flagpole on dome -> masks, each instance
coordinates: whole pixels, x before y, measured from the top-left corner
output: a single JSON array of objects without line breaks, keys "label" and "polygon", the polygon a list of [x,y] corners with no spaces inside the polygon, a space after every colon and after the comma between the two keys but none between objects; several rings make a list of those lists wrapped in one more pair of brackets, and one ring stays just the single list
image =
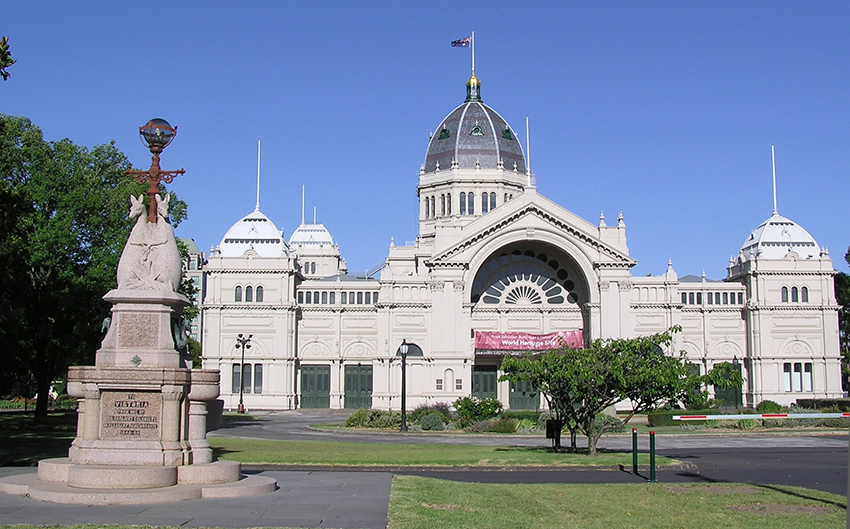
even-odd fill
[{"label": "flagpole on dome", "polygon": [[472,73],[474,76],[475,70],[475,55],[474,32],[473,30],[471,34],[472,62]]}]

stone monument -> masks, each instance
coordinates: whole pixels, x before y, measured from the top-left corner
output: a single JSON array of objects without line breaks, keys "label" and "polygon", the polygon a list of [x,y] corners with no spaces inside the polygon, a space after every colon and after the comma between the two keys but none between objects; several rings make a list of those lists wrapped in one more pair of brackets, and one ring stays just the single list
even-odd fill
[{"label": "stone monument", "polygon": [[177,132],[163,120],[153,120],[140,129],[157,127],[159,135],[171,133],[167,140],[150,146],[154,157],[150,171],[134,173],[146,175],[151,182],[149,214],[146,218],[143,196],[131,197],[130,218],[138,217],[118,264],[118,287],[103,298],[113,304],[110,324],[93,366],[71,367],[68,374],[68,393],[78,399],[78,426],[68,457],[39,461],[38,473],[0,478],[0,492],[27,495],[36,499],[60,503],[98,504],[155,503],[201,498],[247,496],[275,491],[276,481],[264,476],[242,476],[240,463],[215,460],[206,436],[207,403],[219,397],[219,370],[190,369],[174,346],[180,313],[190,301],[177,292],[182,276],[181,260],[172,228],[167,222],[168,196],[157,195],[159,181],[166,172],[159,170],[159,154]]}]

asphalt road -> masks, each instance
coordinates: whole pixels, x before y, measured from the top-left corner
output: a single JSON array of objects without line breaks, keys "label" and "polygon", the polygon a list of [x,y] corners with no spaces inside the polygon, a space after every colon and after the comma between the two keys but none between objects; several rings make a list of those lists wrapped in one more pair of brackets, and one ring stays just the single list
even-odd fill
[{"label": "asphalt road", "polygon": [[[658,480],[664,482],[738,482],[755,484],[792,485],[847,495],[848,449],[848,435],[776,434],[732,433],[728,435],[711,435],[689,434],[657,436],[656,445],[658,454],[694,464],[695,468],[686,470],[663,470],[658,472]],[[227,421],[212,436],[272,439],[421,444],[460,444],[494,446],[550,446],[550,441],[540,436],[445,434],[356,433],[319,430],[311,427],[318,424],[341,422],[349,414],[349,410],[297,410],[271,413],[256,413],[253,420]],[[535,483],[624,483],[644,481],[648,476],[635,476],[626,472],[581,470],[447,471],[405,471],[396,472],[472,482]],[[599,443],[600,449],[631,451],[631,435],[604,436]],[[639,442],[642,453],[648,451],[648,440],[644,435]]]}]

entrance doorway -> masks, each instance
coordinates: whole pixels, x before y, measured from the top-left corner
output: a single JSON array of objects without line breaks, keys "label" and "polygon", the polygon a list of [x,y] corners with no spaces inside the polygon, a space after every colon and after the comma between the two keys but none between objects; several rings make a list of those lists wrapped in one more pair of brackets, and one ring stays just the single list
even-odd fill
[{"label": "entrance doorway", "polygon": [[493,365],[483,365],[481,366],[473,366],[472,371],[472,389],[471,396],[481,399],[490,397],[497,398],[497,366]]},{"label": "entrance doorway", "polygon": [[529,382],[524,382],[515,383],[511,382],[510,387],[509,406],[511,410],[538,410],[540,405],[540,395]]},{"label": "entrance doorway", "polygon": [[301,408],[329,408],[330,400],[330,366],[324,365],[301,365]]},{"label": "entrance doorway", "polygon": [[372,386],[373,382],[372,373],[372,366],[350,365],[346,365],[344,369],[345,384],[344,407],[352,409],[372,407]]}]

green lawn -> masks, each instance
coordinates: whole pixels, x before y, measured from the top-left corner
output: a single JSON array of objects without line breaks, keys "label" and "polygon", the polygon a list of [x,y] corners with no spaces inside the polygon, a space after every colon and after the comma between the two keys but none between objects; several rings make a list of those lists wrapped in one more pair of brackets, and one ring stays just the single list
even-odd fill
[{"label": "green lawn", "polygon": [[495,529],[550,528],[610,529],[617,528],[675,528],[726,529],[749,528],[794,529],[845,527],[846,499],[840,496],[795,487],[761,486],[734,484],[617,484],[595,485],[547,484],[528,485],[463,483],[410,476],[394,476],[389,512],[389,529],[410,529],[442,527]]},{"label": "green lawn", "polygon": [[[545,448],[504,447],[424,444],[420,445],[309,441],[251,440],[214,437],[209,439],[217,457],[244,463],[267,464],[387,466],[557,466],[580,465],[625,465],[630,467],[632,463],[631,453],[611,452],[600,452],[598,457],[590,458],[585,455],[551,451]],[[649,462],[647,454],[640,454],[639,463],[646,466]],[[657,465],[671,463],[670,459],[658,456]]]},{"label": "green lawn", "polygon": [[51,412],[45,425],[33,425],[33,412],[5,412],[0,414],[0,466],[35,466],[40,459],[59,457],[66,457],[70,446],[75,437],[77,416],[76,412]]}]

